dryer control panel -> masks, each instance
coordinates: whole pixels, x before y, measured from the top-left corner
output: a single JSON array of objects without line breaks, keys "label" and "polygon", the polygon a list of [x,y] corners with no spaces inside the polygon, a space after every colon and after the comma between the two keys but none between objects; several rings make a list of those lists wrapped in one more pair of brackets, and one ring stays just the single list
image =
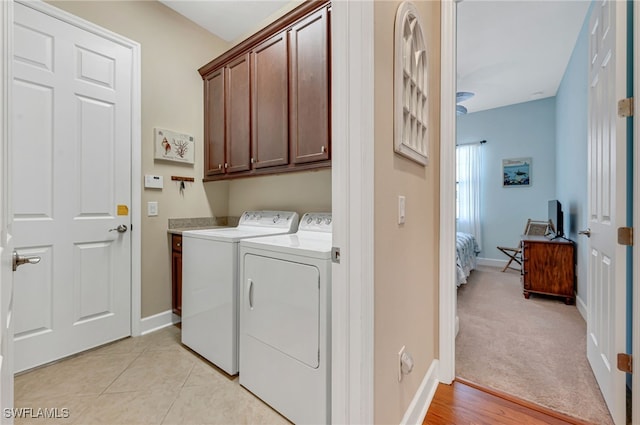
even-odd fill
[{"label": "dryer control panel", "polygon": [[305,213],[302,218],[300,222],[299,229],[301,231],[315,231],[319,232],[332,233],[332,217],[331,213]]}]

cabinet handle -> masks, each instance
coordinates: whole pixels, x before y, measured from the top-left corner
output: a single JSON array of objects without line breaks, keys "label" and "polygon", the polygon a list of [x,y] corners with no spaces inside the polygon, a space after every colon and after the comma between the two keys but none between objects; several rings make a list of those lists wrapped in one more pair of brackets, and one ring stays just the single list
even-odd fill
[{"label": "cabinet handle", "polygon": [[218,169],[220,170],[222,168],[222,164],[218,164]]},{"label": "cabinet handle", "polygon": [[253,164],[255,163],[255,159],[252,157],[250,161],[252,165]]},{"label": "cabinet handle", "polygon": [[249,286],[248,293],[248,300],[250,309],[253,309],[253,281],[250,279],[248,279]]},{"label": "cabinet handle", "polygon": [[322,146],[321,149],[321,153],[325,153],[326,149],[325,146]]},{"label": "cabinet handle", "polygon": [[225,169],[229,168],[228,167],[228,163],[225,163],[224,166]]}]

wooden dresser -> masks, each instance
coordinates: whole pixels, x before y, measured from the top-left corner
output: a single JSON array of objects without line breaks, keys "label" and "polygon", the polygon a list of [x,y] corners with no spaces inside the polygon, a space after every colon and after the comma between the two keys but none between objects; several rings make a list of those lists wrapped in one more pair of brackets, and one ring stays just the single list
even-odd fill
[{"label": "wooden dresser", "polygon": [[560,238],[552,240],[543,236],[522,236],[522,257],[523,261],[521,275],[524,297],[528,299],[531,293],[543,294],[563,297],[566,304],[572,304],[575,299],[574,289],[575,285],[575,265],[574,242]]}]

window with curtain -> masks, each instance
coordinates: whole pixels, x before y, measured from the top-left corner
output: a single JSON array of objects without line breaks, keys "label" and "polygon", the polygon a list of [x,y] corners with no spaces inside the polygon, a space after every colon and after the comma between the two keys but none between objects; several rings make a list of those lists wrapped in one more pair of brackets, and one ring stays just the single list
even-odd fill
[{"label": "window with curtain", "polygon": [[456,209],[457,215],[457,231],[462,232],[469,233],[475,236],[479,248],[481,249],[480,195],[480,170],[482,159],[482,145],[478,143],[462,145],[456,147],[457,201]]}]

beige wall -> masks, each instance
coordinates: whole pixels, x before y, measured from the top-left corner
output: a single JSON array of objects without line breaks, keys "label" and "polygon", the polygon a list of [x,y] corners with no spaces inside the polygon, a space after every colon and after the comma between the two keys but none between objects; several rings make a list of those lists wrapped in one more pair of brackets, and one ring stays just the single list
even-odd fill
[{"label": "beige wall", "polygon": [[239,216],[244,210],[265,209],[273,209],[291,211],[296,211],[301,215],[306,212],[331,212],[331,170],[318,170],[271,176],[255,177],[230,181],[229,192],[229,216]]},{"label": "beige wall", "polygon": [[[430,133],[429,164],[425,167],[393,153],[393,82],[394,20],[399,1],[376,1],[374,8],[375,32],[375,165],[374,178],[375,226],[375,276],[374,409],[375,424],[399,423],[407,409],[432,362],[437,357],[438,321],[439,145],[440,3],[432,1],[415,1],[422,19],[429,56]],[[398,352],[404,344],[414,360],[414,370],[399,383],[397,376]],[[397,225],[398,195],[406,195],[406,224]]]},{"label": "beige wall", "polygon": [[[228,182],[203,183],[203,84],[197,69],[228,49],[229,45],[157,1],[49,1],[55,6],[140,43],[142,60],[142,174],[156,174],[164,177],[164,190],[142,189],[142,316],[146,317],[169,310],[171,306],[171,283],[169,243],[167,233],[168,218],[215,216],[226,216],[228,208]],[[196,141],[195,166],[154,161],[153,127],[160,127],[193,135]],[[180,194],[177,184],[169,179],[173,175],[195,177],[195,183],[188,183],[184,195]],[[147,201],[159,201],[159,216],[146,217],[146,205]]]}]

